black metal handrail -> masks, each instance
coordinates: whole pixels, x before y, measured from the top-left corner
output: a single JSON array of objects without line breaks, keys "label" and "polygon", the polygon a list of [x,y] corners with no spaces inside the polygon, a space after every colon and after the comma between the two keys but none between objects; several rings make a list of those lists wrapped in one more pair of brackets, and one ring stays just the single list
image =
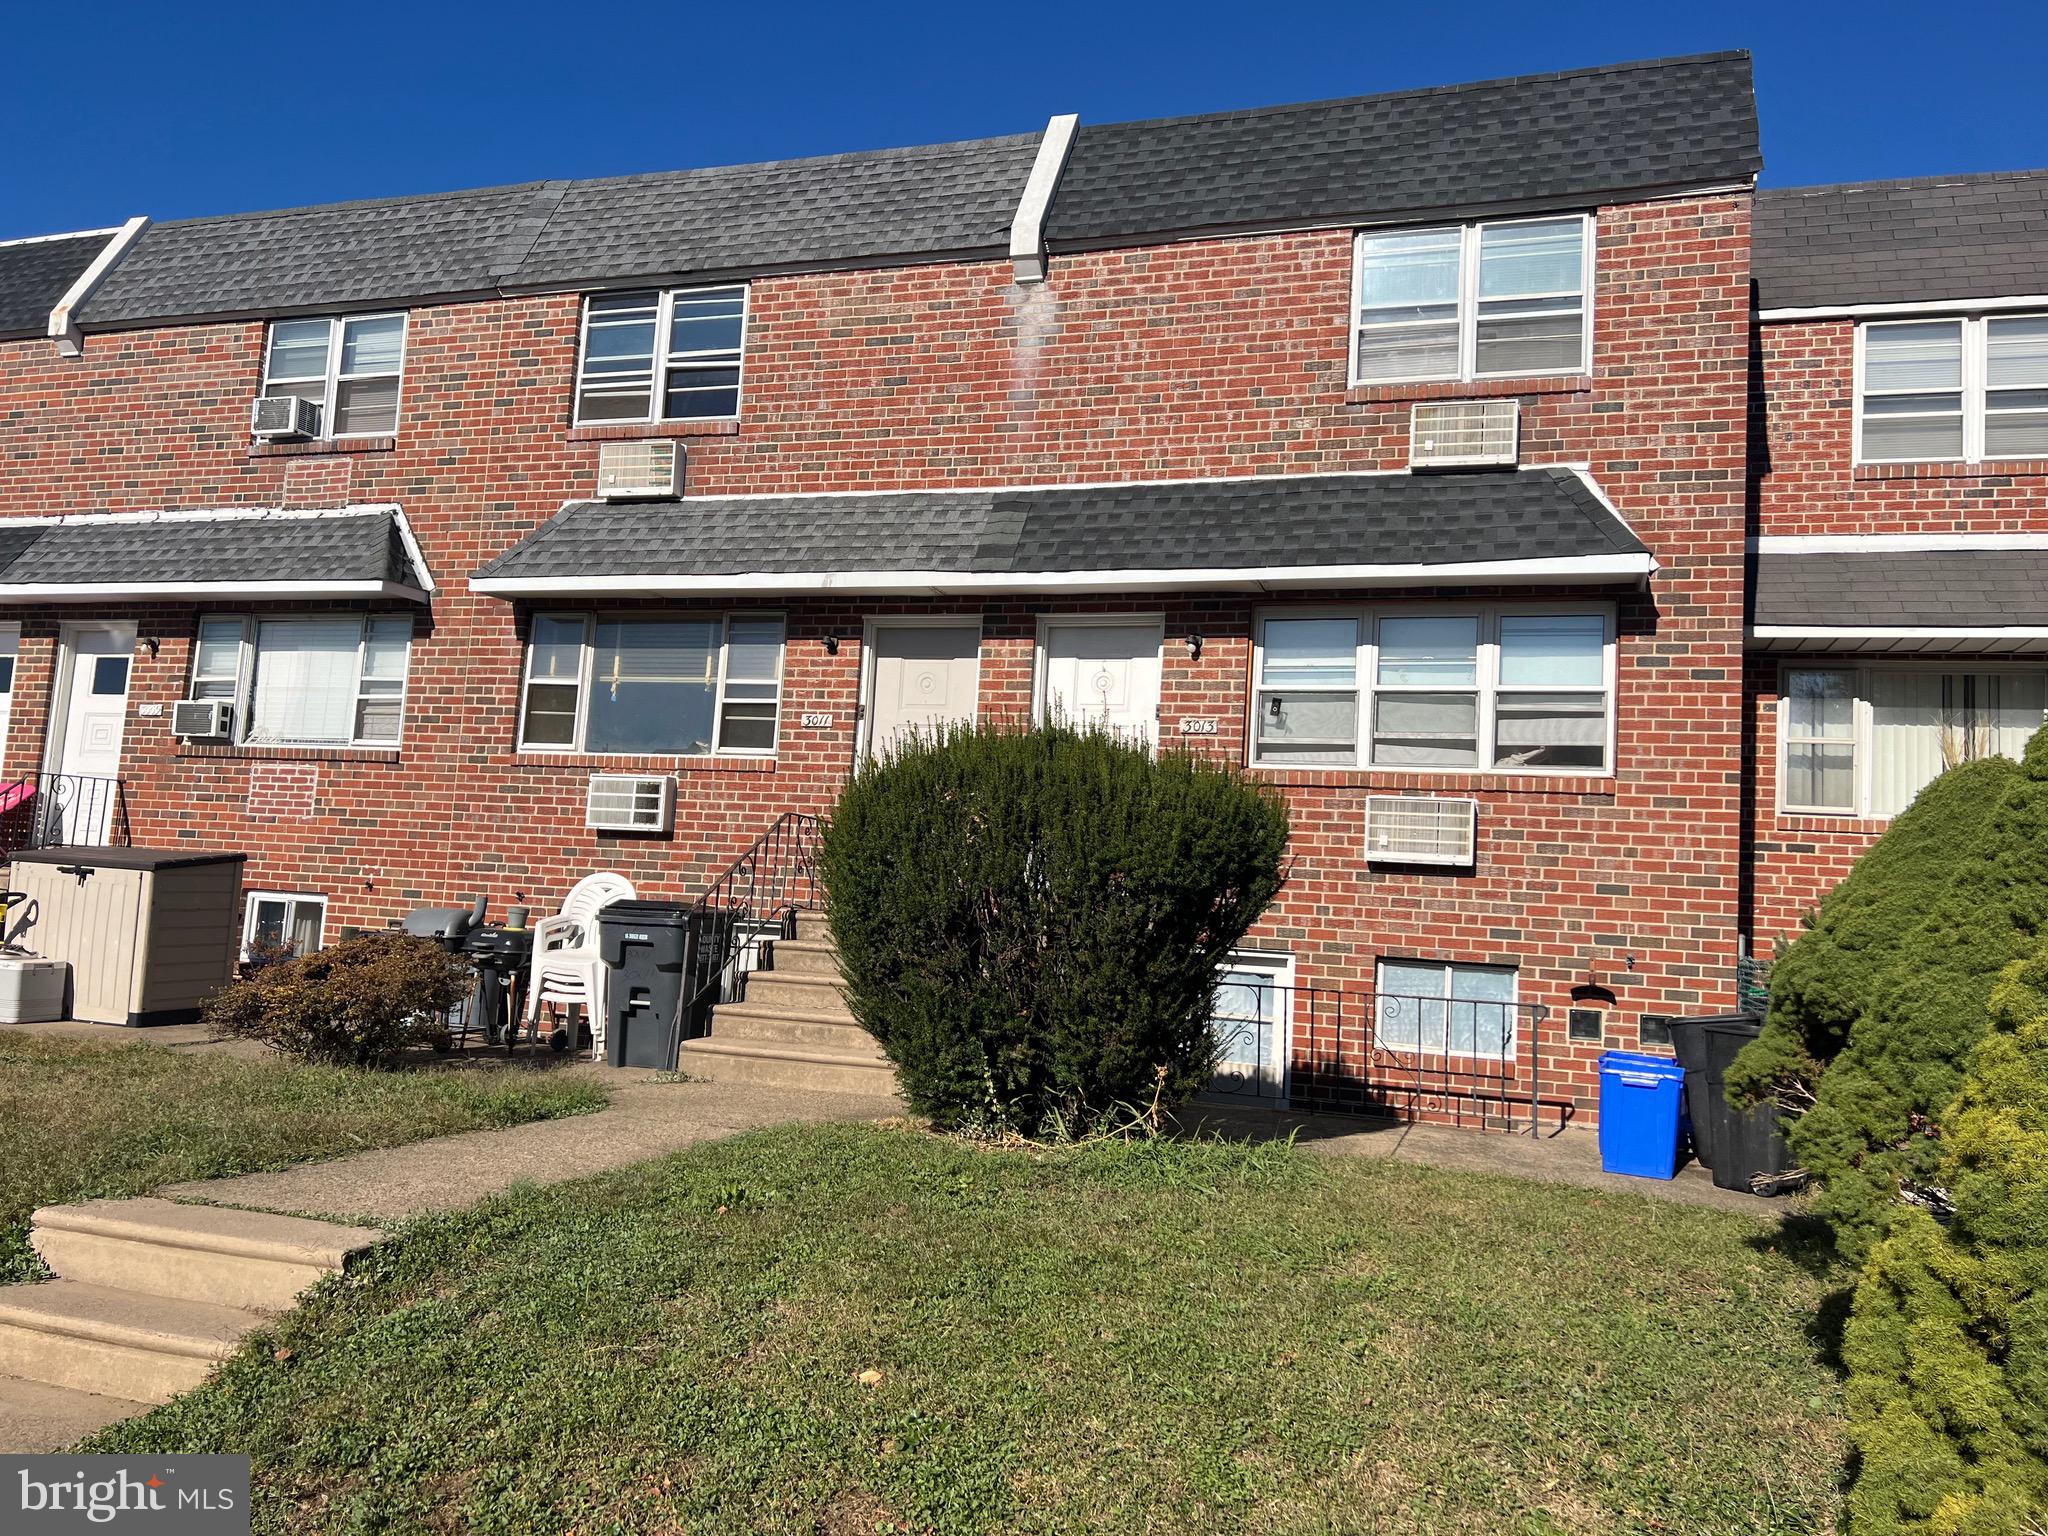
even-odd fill
[{"label": "black metal handrail", "polygon": [[709,886],[693,907],[700,944],[708,948],[694,993],[683,1004],[684,1020],[698,1019],[705,1003],[742,1001],[752,957],[763,938],[794,938],[796,911],[823,909],[824,894],[817,867],[822,821],[814,814],[785,812]]},{"label": "black metal handrail", "polygon": [[1430,1117],[1507,1129],[1525,1128],[1537,1136],[1547,1110],[1555,1110],[1560,1126],[1570,1117],[1573,1100],[1544,1093],[1541,1027],[1550,1010],[1543,1004],[1478,1001],[1233,979],[1220,984],[1212,1019],[1220,1060],[1209,1092],[1222,1096],[1277,1100],[1282,1093],[1294,1109],[1383,1115],[1406,1120]]},{"label": "black metal handrail", "polygon": [[89,846],[126,846],[131,835],[124,783],[120,778],[37,771],[0,780],[0,857],[27,849],[64,845]]}]

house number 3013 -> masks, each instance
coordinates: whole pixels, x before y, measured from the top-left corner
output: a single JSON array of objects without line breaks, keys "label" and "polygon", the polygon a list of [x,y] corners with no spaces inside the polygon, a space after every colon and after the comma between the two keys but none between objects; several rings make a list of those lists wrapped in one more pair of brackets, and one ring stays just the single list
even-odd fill
[{"label": "house number 3013", "polygon": [[833,726],[834,718],[833,714],[822,712],[806,712],[801,715],[801,724],[803,728],[814,729],[827,729]]},{"label": "house number 3013", "polygon": [[1180,723],[1181,734],[1185,736],[1214,736],[1218,734],[1219,722],[1213,717],[1183,717]]}]

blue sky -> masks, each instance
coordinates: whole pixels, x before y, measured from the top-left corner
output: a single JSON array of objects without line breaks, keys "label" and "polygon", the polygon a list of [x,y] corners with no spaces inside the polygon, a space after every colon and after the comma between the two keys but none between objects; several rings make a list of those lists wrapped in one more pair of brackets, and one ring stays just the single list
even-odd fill
[{"label": "blue sky", "polygon": [[2040,93],[2048,7],[2034,4],[1638,3],[1289,4],[1105,3],[894,5],[555,3],[515,0],[474,8],[364,0],[343,9],[112,0],[87,8],[24,0],[7,22],[9,66],[0,99],[0,237],[109,225],[137,212],[163,218],[550,178],[601,175],[929,142],[1040,128],[1052,112],[1076,111],[1085,122],[1222,110],[1732,47],[1755,52],[1769,185],[2048,166],[2048,111]]}]

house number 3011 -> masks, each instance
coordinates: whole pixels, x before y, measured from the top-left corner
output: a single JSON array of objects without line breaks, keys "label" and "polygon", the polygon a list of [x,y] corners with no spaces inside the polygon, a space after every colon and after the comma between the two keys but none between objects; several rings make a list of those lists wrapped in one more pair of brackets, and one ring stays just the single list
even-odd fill
[{"label": "house number 3011", "polygon": [[801,715],[801,727],[812,729],[829,729],[834,723],[834,715],[823,712],[806,712]]},{"label": "house number 3011", "polygon": [[1185,736],[1214,736],[1218,734],[1219,725],[1217,719],[1210,717],[1183,717],[1180,723],[1181,733]]}]

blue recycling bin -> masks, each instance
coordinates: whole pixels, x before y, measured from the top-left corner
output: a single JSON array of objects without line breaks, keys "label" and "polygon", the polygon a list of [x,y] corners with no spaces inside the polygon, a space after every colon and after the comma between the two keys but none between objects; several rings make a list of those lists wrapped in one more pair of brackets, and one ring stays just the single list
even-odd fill
[{"label": "blue recycling bin", "polygon": [[1678,1166],[1685,1071],[1672,1059],[1638,1053],[1607,1051],[1600,1058],[1600,1114],[1599,1137],[1603,1168],[1610,1173],[1668,1180],[1674,1177]]}]

